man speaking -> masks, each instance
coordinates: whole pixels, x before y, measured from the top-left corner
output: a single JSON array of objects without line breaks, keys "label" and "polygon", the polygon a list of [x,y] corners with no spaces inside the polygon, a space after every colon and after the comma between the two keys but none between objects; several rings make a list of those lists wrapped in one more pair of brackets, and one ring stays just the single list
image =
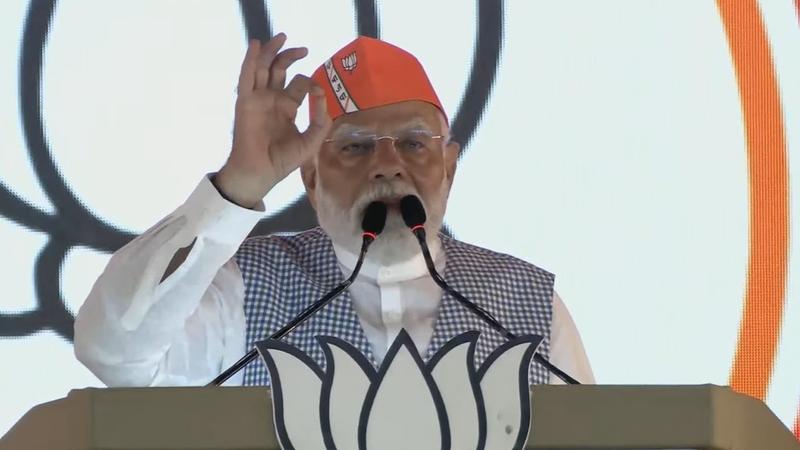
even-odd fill
[{"label": "man speaking", "polygon": [[[420,63],[410,53],[379,40],[361,37],[342,48],[308,77],[299,74],[286,84],[287,67],[307,55],[306,48],[283,49],[285,34],[279,34],[266,43],[250,41],[239,77],[232,150],[220,172],[205,177],[182,206],[114,254],[79,312],[75,324],[75,355],[108,386],[205,385],[259,341],[274,333],[353,271],[362,243],[361,221],[368,204],[378,200],[388,206],[385,229],[369,250],[360,273],[348,290],[284,338],[323,365],[325,359],[315,337],[319,335],[338,336],[358,348],[377,365],[402,328],[406,330],[425,359],[451,338],[471,329],[482,332],[474,355],[479,363],[506,338],[465,308],[431,278],[415,237],[401,218],[399,201],[410,194],[419,198],[427,215],[427,240],[434,266],[450,286],[491,314],[512,333],[544,335],[539,353],[584,384],[594,380],[578,333],[568,311],[553,290],[554,275],[513,257],[469,245],[440,234],[460,147],[450,137],[447,116]],[[279,182],[298,168],[321,227],[291,236],[262,236],[245,239],[265,211],[262,199]],[[261,385],[270,383],[264,364],[255,361],[229,381],[233,384]],[[309,95],[310,123],[302,133],[294,125],[299,106]],[[543,366],[533,363],[528,374],[531,384],[556,380]]]}]

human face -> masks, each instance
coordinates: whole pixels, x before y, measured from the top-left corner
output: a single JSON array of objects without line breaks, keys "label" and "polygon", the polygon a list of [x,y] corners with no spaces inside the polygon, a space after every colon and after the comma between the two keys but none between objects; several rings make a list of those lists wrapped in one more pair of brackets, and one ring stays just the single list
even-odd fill
[{"label": "human face", "polygon": [[[372,201],[381,200],[390,208],[386,226],[381,241],[388,242],[413,238],[403,224],[399,212],[399,202],[403,196],[411,194],[420,197],[428,215],[427,230],[434,236],[442,223],[451,184],[454,176],[459,147],[457,143],[448,141],[449,130],[441,112],[430,103],[418,101],[408,101],[343,115],[335,120],[326,142],[313,160],[302,166],[302,176],[310,201],[316,210],[320,224],[336,242],[355,251],[360,247],[361,235],[360,224],[364,209]],[[426,140],[430,145],[404,145],[398,140],[395,146],[391,139],[378,139],[373,147],[360,145],[364,136],[444,136]],[[394,259],[410,256],[395,248],[387,258]]]}]

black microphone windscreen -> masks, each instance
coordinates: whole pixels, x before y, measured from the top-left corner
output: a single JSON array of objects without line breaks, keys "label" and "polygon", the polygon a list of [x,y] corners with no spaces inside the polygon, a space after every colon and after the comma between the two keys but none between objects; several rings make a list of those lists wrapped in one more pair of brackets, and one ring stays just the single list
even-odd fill
[{"label": "black microphone windscreen", "polygon": [[362,230],[365,232],[372,233],[376,235],[380,234],[383,230],[385,225],[387,214],[387,208],[385,203],[376,201],[369,204],[365,211],[362,221]]},{"label": "black microphone windscreen", "polygon": [[419,225],[423,225],[426,221],[426,215],[424,207],[418,197],[413,195],[409,195],[402,198],[400,205],[401,214],[404,221],[407,226],[412,228]]}]

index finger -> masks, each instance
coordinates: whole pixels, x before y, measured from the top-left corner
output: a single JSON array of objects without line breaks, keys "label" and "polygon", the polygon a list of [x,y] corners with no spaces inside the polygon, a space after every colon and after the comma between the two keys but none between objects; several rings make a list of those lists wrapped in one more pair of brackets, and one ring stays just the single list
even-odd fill
[{"label": "index finger", "polygon": [[256,39],[249,40],[247,49],[243,60],[238,82],[238,91],[252,91],[255,84],[255,76],[257,64],[257,57],[260,51],[261,46],[261,42]]}]

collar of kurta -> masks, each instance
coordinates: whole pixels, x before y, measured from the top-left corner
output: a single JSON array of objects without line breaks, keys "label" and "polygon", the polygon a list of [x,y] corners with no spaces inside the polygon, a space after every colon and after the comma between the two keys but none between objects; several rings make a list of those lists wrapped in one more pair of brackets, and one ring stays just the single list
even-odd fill
[{"label": "collar of kurta", "polygon": [[[369,259],[369,253],[363,264],[359,276],[366,278],[378,284],[402,282],[419,278],[428,275],[428,271],[422,252],[417,252],[415,256],[408,260],[388,265],[379,264]],[[357,255],[333,241],[333,247],[337,260],[348,272],[352,272],[358,259]],[[440,270],[444,263],[445,255],[442,249],[441,240],[438,236],[429,243],[429,248],[437,269]]]}]

